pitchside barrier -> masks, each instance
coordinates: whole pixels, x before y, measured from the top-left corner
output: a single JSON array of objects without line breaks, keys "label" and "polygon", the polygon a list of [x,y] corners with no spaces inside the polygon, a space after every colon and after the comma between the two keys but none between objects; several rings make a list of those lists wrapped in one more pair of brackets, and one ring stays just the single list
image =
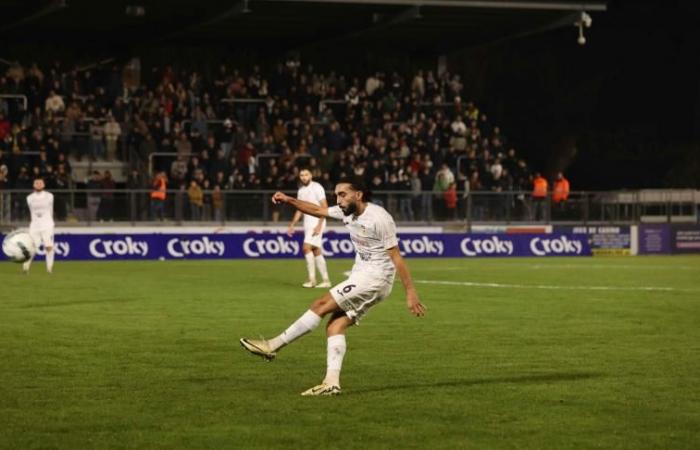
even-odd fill
[{"label": "pitchside barrier", "polygon": [[[399,227],[399,248],[405,257],[523,257],[660,254],[700,253],[700,225],[651,224],[647,225],[597,226],[521,226],[493,225],[474,227],[474,233],[445,233],[441,227]],[[303,236],[299,231],[289,238],[282,227],[270,226],[253,228],[243,227],[160,227],[60,228],[56,230],[55,243],[57,260],[99,260],[257,259],[300,258]],[[348,233],[341,227],[330,227],[324,235],[323,249],[326,256],[345,258],[354,256],[353,246]],[[37,258],[43,260],[44,250],[40,247]],[[0,252],[0,260],[6,259]]]},{"label": "pitchside barrier", "polygon": [[[219,232],[176,229],[116,229],[101,232],[91,228],[79,230],[59,229],[55,236],[56,257],[60,260],[132,260],[193,259],[264,259],[297,258],[302,256],[303,233],[296,233],[291,237],[279,230],[235,231],[226,230]],[[399,248],[405,257],[441,257],[590,256],[591,252],[587,236],[561,232],[541,233],[452,233],[435,232],[433,228],[421,229],[399,229]],[[323,248],[325,256],[343,258],[354,257],[354,248],[347,232],[331,230],[324,233]],[[37,258],[41,259],[46,252],[40,247]]]}]

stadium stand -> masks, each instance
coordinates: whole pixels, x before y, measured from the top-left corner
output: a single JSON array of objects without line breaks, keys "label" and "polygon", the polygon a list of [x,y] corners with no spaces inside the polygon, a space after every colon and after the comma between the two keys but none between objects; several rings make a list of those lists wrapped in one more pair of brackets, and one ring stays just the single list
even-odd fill
[{"label": "stadium stand", "polygon": [[[364,176],[374,190],[439,191],[440,195],[454,182],[458,191],[473,190],[505,191],[530,189],[530,170],[503,133],[474,102],[465,101],[460,75],[418,71],[410,75],[379,72],[352,77],[336,72],[321,73],[292,59],[265,71],[259,65],[243,71],[222,65],[207,75],[195,70],[182,70],[167,66],[140,73],[116,66],[91,70],[65,69],[57,62],[44,69],[35,64],[11,66],[0,80],[0,161],[8,169],[4,187],[25,188],[31,175],[42,174],[52,189],[86,181],[96,167],[111,168],[119,186],[146,187],[147,181],[133,182],[120,174],[166,171],[170,188],[190,187],[193,181],[204,190],[216,188],[224,190],[295,189],[299,167],[308,166],[316,179],[329,189],[337,178],[352,174]],[[72,172],[72,166],[86,167],[87,160],[91,170],[79,176]],[[405,217],[413,213],[405,204]]]}]

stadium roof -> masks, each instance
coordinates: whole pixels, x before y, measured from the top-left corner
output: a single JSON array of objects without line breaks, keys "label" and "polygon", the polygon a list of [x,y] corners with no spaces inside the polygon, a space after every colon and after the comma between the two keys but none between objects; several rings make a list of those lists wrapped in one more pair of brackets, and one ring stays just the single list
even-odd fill
[{"label": "stadium roof", "polygon": [[1,15],[0,38],[8,42],[63,42],[84,45],[127,45],[139,42],[208,43],[286,50],[298,48],[355,45],[394,47],[421,52],[442,52],[485,43],[509,37],[531,34],[558,27],[571,26],[582,11],[593,13],[607,9],[605,1],[533,0],[293,0],[161,0],[50,0],[44,1],[0,0]]}]

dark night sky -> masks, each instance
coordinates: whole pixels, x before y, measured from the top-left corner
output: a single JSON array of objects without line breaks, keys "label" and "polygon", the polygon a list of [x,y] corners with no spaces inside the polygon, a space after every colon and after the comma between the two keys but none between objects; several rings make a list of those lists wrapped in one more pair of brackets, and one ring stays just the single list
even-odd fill
[{"label": "dark night sky", "polygon": [[593,14],[593,26],[585,32],[589,42],[584,46],[578,46],[576,27],[569,28],[465,52],[450,61],[467,74],[467,89],[478,94],[480,102],[499,119],[513,142],[536,168],[551,175],[558,170],[565,170],[577,189],[660,187],[700,187],[700,150],[697,143],[700,133],[700,57],[698,7],[695,2],[610,1],[608,12]]}]

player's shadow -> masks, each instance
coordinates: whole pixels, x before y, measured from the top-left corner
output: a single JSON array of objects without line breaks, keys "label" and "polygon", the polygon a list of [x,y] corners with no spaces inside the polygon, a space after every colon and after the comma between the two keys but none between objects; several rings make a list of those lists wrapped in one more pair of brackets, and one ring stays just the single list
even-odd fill
[{"label": "player's shadow", "polygon": [[414,383],[398,385],[392,385],[372,387],[365,389],[353,389],[353,394],[359,394],[388,391],[416,389],[422,388],[459,387],[463,387],[494,384],[527,384],[548,383],[583,380],[602,377],[606,375],[600,373],[586,372],[581,372],[577,373],[555,373],[539,374],[517,375],[505,377],[483,378],[443,381],[438,381],[431,383]]}]

